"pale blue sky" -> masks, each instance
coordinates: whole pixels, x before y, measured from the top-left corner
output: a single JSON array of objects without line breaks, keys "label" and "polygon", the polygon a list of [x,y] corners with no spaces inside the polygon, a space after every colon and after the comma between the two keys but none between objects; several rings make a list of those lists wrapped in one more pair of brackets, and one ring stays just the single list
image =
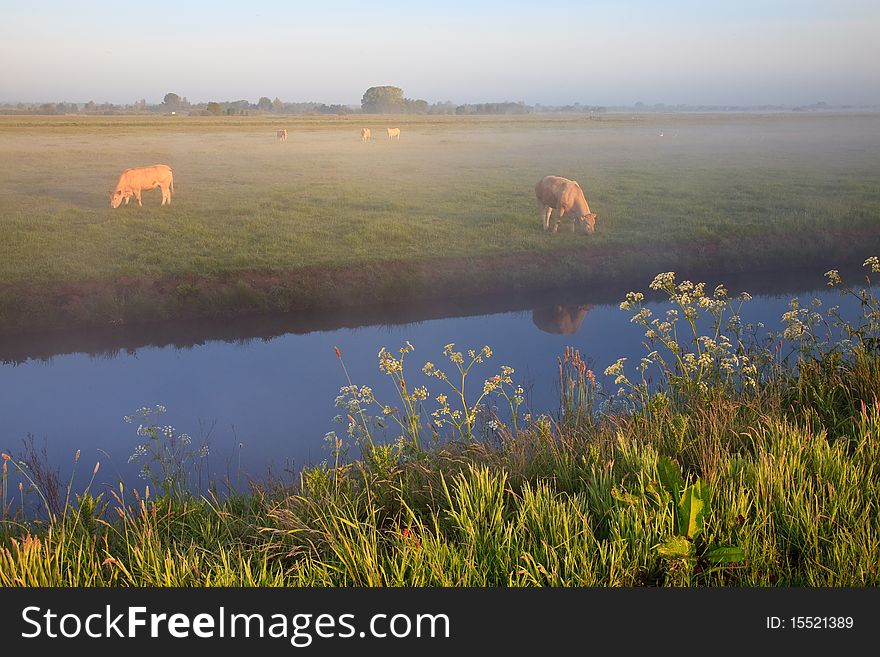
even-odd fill
[{"label": "pale blue sky", "polygon": [[365,88],[386,83],[402,87],[407,97],[433,101],[476,102],[509,100],[548,104],[579,103],[609,105],[643,103],[732,104],[880,104],[880,3],[875,0],[743,0],[736,2],[590,0],[405,2],[333,0],[329,2],[213,1],[85,2],[0,0],[0,101],[133,102],[141,98],[155,104],[170,90],[195,102],[281,96],[282,100],[358,104]]}]

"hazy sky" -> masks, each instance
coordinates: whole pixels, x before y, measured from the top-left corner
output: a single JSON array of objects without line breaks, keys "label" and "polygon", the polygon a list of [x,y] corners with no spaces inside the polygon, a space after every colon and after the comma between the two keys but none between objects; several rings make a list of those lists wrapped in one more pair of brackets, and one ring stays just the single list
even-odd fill
[{"label": "hazy sky", "polygon": [[636,102],[678,104],[805,104],[820,101],[856,105],[880,103],[880,3],[876,0],[675,0],[479,1],[328,1],[217,0],[201,3],[159,0],[0,2],[0,101],[146,102],[159,103],[167,92],[175,92],[193,102],[279,97],[283,100],[358,104],[367,87],[388,84],[400,86],[408,98],[453,102],[523,101],[527,103],[624,105]]}]

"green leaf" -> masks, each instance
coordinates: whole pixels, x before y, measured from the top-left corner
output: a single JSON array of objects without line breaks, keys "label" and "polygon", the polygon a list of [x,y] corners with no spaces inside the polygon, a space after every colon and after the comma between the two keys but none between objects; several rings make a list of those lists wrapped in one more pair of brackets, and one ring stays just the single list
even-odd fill
[{"label": "green leaf", "polygon": [[669,558],[688,558],[692,556],[693,552],[693,544],[688,541],[684,536],[673,536],[661,544],[655,547],[660,555]]},{"label": "green leaf", "polygon": [[679,514],[678,519],[678,534],[692,540],[698,536],[703,530],[708,498],[708,492],[703,486],[700,479],[683,490],[678,507]]},{"label": "green leaf", "polygon": [[655,480],[651,480],[646,486],[646,490],[656,501],[661,508],[667,507],[673,500],[672,495],[663,487],[659,481]]},{"label": "green leaf", "polygon": [[657,467],[658,475],[663,486],[673,497],[679,497],[681,491],[684,487],[684,482],[680,467],[675,461],[668,457],[664,456],[659,457]]},{"label": "green leaf", "polygon": [[639,502],[639,498],[625,490],[613,487],[611,491],[612,498],[630,505],[637,505]]},{"label": "green leaf", "polygon": [[733,546],[718,546],[707,550],[703,556],[709,561],[713,563],[722,564],[737,563],[742,562],[745,558],[745,554],[741,548]]}]

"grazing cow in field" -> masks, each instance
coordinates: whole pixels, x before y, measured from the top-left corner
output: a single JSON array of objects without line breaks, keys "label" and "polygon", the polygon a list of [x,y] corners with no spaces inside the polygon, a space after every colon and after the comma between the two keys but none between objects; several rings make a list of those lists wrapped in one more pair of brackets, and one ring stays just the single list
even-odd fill
[{"label": "grazing cow in field", "polygon": [[577,182],[558,176],[545,176],[536,184],[535,191],[538,202],[542,210],[543,225],[545,231],[549,229],[549,222],[553,209],[557,211],[556,223],[552,232],[557,231],[563,216],[568,213],[572,220],[572,231],[574,231],[576,222],[580,222],[587,233],[594,233],[597,214],[591,213],[589,206],[581,188]]},{"label": "grazing cow in field", "polygon": [[141,193],[146,190],[150,190],[160,187],[162,195],[161,205],[170,204],[173,191],[173,179],[172,170],[168,165],[159,164],[150,166],[125,169],[120,176],[115,188],[111,193],[110,208],[117,208],[123,201],[127,204],[133,195],[137,201],[139,206],[142,206]]},{"label": "grazing cow in field", "polygon": [[580,327],[586,315],[593,305],[557,305],[553,306],[538,308],[533,311],[533,322],[540,330],[557,335],[571,335],[576,333]]},{"label": "grazing cow in field", "polygon": [[287,141],[288,136],[288,132],[287,129],[279,129],[276,134],[279,141]]},{"label": "grazing cow in field", "polygon": [[361,140],[365,142],[366,141],[371,140],[371,129],[369,128],[364,127],[361,131]]},{"label": "grazing cow in field", "polygon": [[400,129],[398,128],[387,128],[387,134],[390,140],[396,137],[399,142],[400,134]]}]

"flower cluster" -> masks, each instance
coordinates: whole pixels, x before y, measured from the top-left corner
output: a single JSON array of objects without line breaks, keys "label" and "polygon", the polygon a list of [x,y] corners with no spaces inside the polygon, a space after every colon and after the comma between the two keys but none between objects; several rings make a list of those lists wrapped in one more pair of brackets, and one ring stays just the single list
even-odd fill
[{"label": "flower cluster", "polygon": [[193,475],[201,467],[201,463],[209,454],[209,447],[206,442],[196,448],[192,444],[192,437],[186,433],[178,434],[171,424],[159,424],[159,419],[166,411],[166,407],[160,404],[153,407],[143,406],[132,414],[123,417],[124,422],[132,424],[136,417],[140,419],[136,432],[138,437],[147,439],[137,444],[128,459],[128,464],[138,461],[142,464],[139,477],[163,489],[164,493],[177,497],[184,497],[191,494],[190,486]]},{"label": "flower cluster", "polygon": [[[514,368],[504,365],[499,373],[484,380],[481,392],[473,402],[468,397],[466,386],[469,373],[474,366],[483,364],[494,355],[488,344],[479,349],[457,350],[454,342],[443,346],[442,355],[447,358],[458,372],[452,377],[431,361],[426,361],[420,372],[430,379],[437,379],[446,388],[431,395],[427,385],[413,385],[408,381],[405,363],[406,356],[415,350],[408,340],[399,350],[399,357],[383,347],[378,351],[379,369],[391,379],[400,402],[396,405],[379,402],[368,387],[358,387],[352,384],[342,387],[335,404],[344,411],[345,417],[337,415],[337,420],[348,419],[348,434],[356,440],[372,445],[372,431],[375,427],[386,428],[385,417],[397,423],[402,432],[401,439],[419,448],[426,428],[432,437],[437,438],[444,427],[449,427],[456,436],[463,439],[473,438],[476,423],[485,421],[487,425],[494,418],[484,402],[489,395],[505,401],[511,407],[514,429],[518,420],[517,409],[524,401],[525,390],[513,382]],[[372,416],[366,413],[373,404],[380,409],[381,415]],[[433,409],[424,407],[432,399],[436,404]]]},{"label": "flower cluster", "polygon": [[[630,396],[634,401],[645,402],[652,396],[651,381],[661,385],[665,382],[672,390],[684,393],[705,393],[713,385],[743,388],[756,386],[757,367],[744,349],[741,338],[743,328],[739,312],[741,305],[752,297],[745,293],[732,300],[727,289],[719,285],[709,294],[705,283],[686,280],[676,284],[674,271],[657,274],[649,287],[653,290],[663,292],[674,306],[658,317],[645,304],[645,296],[640,292],[629,292],[620,309],[633,312],[631,322],[641,325],[645,331],[647,355],[641,359],[637,369],[641,379],[634,384],[625,373],[625,359],[619,359],[605,370],[606,376],[613,376],[620,396]],[[650,376],[653,369],[659,369],[659,377]]]}]

